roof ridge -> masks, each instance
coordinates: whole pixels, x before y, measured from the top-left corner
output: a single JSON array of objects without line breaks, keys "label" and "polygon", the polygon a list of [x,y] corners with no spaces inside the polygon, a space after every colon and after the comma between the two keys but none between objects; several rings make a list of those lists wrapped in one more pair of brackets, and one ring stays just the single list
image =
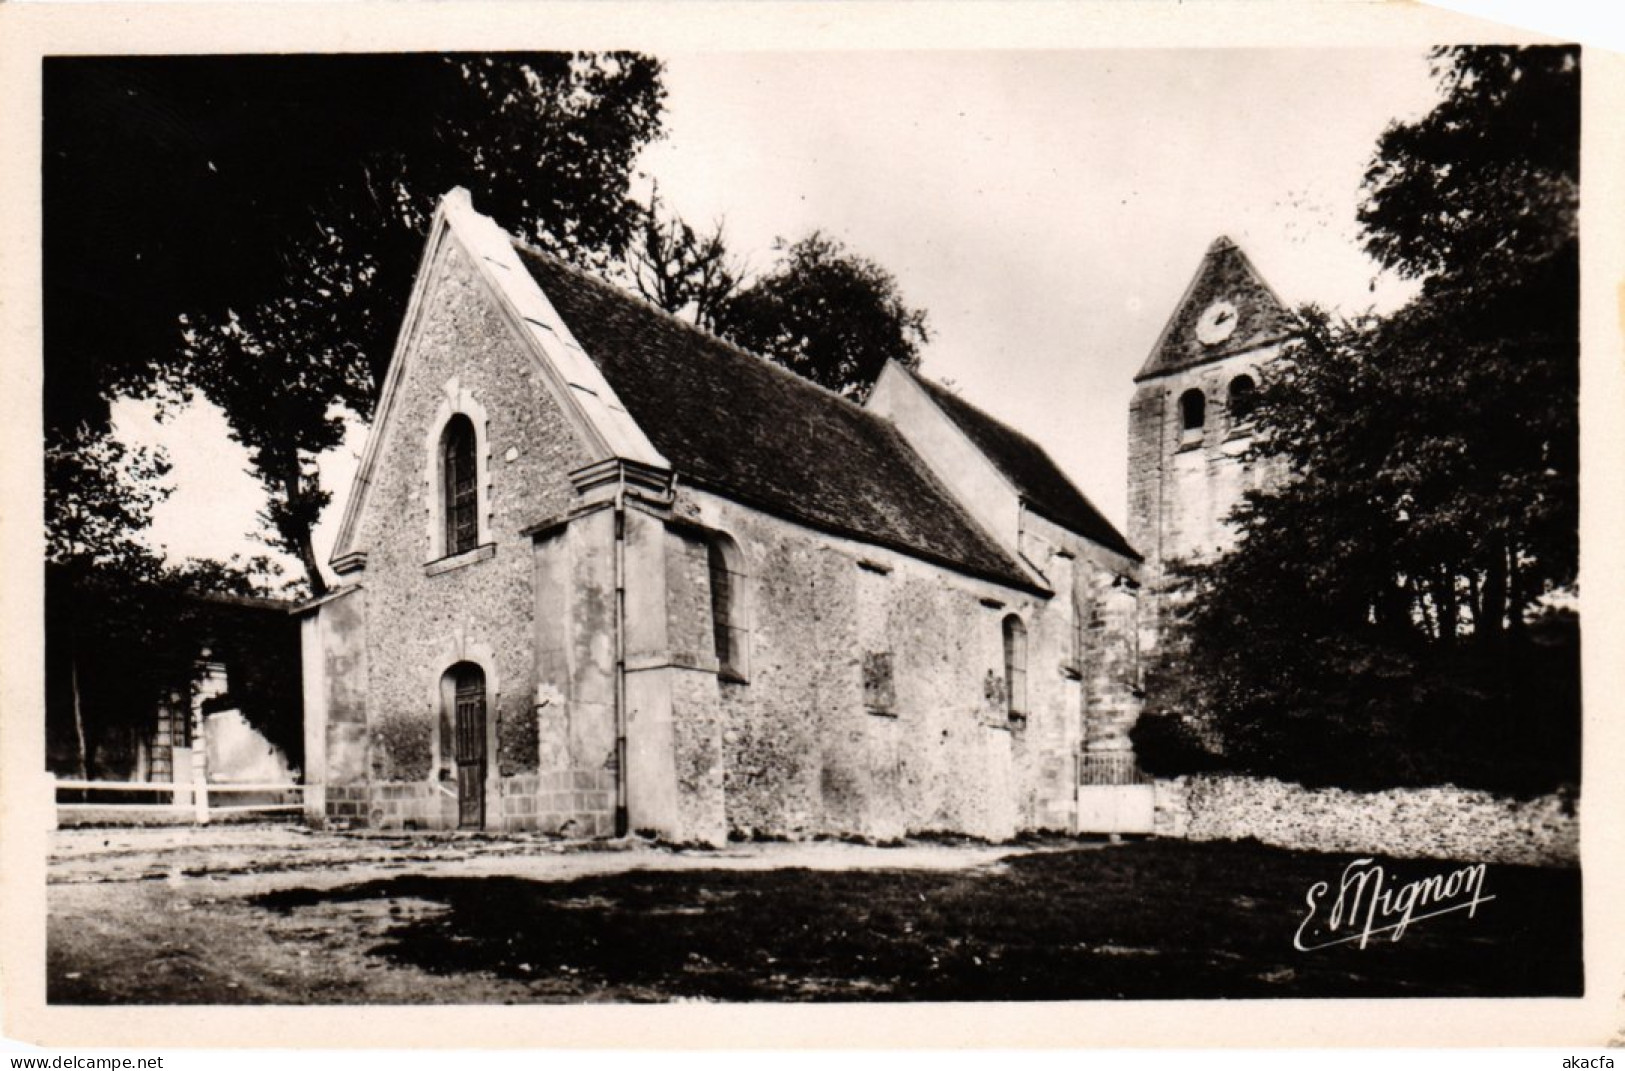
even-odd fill
[{"label": "roof ridge", "polygon": [[911,372],[915,379],[928,389],[976,411],[981,416],[1040,451],[1053,463],[1054,459],[1048,453],[1044,446],[1035,439],[980,406],[958,394],[950,391],[940,383],[918,374]]},{"label": "roof ridge", "polygon": [[203,601],[220,604],[251,608],[285,610],[298,604],[300,600],[273,595],[245,595],[227,592],[194,591],[190,593]]},{"label": "roof ridge", "polygon": [[[1043,516],[1109,549],[1139,556],[1115,525],[1099,508],[1039,441],[967,399],[948,390],[943,385],[916,373],[909,373],[944,415],[1005,478],[1015,492],[1019,501]],[[982,421],[1015,440],[1023,448],[1031,451],[1051,469],[1090,517],[1104,526],[1105,533],[1092,534],[1079,528],[1076,519],[1069,520],[1055,514],[1066,511],[1046,493],[1032,485],[1027,478],[1011,470],[1009,459],[1001,460],[996,449],[979,441],[977,432],[966,425],[961,415],[954,412],[956,406],[970,411],[975,420]]]},{"label": "roof ridge", "polygon": [[1240,251],[1240,247],[1223,234],[1210,243],[1199,260],[1196,269],[1190,276],[1178,299],[1174,304],[1157,335],[1135,379],[1146,375],[1161,353],[1179,317],[1193,296],[1208,267],[1218,254],[1224,251],[1221,241],[1228,242],[1228,247]]},{"label": "roof ridge", "polygon": [[738,356],[765,366],[775,373],[788,377],[799,386],[811,389],[872,416],[876,416],[867,407],[836,391],[803,376],[771,359],[746,349],[736,343],[679,316],[651,301],[642,294],[623,288],[587,269],[510,234],[510,239],[517,248],[529,254],[547,259],[573,274],[594,285],[613,292],[616,296],[638,303],[654,314],[710,342],[720,345]]},{"label": "roof ridge", "polygon": [[[927,389],[932,389],[975,411],[981,416],[1010,434],[1016,437],[1042,454],[1070,484],[1071,479],[1040,442],[979,406],[957,394],[948,391],[939,384],[922,376],[915,376]],[[1030,500],[1031,496],[1017,489],[1021,498]],[[1082,496],[1082,490],[1074,487]]]},{"label": "roof ridge", "polygon": [[[154,580],[121,581],[116,586],[122,589],[142,593],[171,595],[200,602],[254,609],[285,611],[302,603],[302,599],[271,594],[242,594],[187,586],[185,578],[173,578]],[[80,587],[105,588],[110,584],[109,579],[101,575],[74,576],[67,567],[47,561],[45,571],[58,577],[59,581]]]},{"label": "roof ridge", "polygon": [[1257,284],[1267,293],[1287,316],[1296,319],[1295,310],[1285,301],[1281,297],[1270,282],[1258,269],[1245,249],[1235,244],[1233,247],[1243,266]]},{"label": "roof ridge", "polygon": [[[557,255],[515,241],[524,268],[559,307],[560,316],[578,332],[584,329],[567,305],[610,326],[615,318],[628,322],[622,334],[610,328],[597,339],[580,338],[588,359],[622,365],[620,372],[605,371],[612,384],[634,382],[636,362],[647,359],[643,345],[669,347],[670,358],[693,357],[692,369],[702,383],[729,383],[775,398],[773,411],[785,419],[829,428],[838,437],[836,456],[849,447],[872,477],[855,481],[848,475],[833,481],[828,466],[806,465],[767,434],[771,460],[787,460],[795,479],[812,481],[790,496],[773,473],[742,472],[692,455],[695,446],[716,449],[715,441],[684,439],[680,424],[662,425],[678,436],[665,451],[680,478],[774,515],[865,542],[899,550],[928,562],[1019,589],[1051,594],[1038,577],[993,536],[939,477],[892,420],[777,363],[756,355]],[[624,397],[634,419],[640,418],[640,406],[666,409],[655,419],[681,421],[682,391],[669,388]],[[824,448],[797,431],[797,450],[823,456]]]}]

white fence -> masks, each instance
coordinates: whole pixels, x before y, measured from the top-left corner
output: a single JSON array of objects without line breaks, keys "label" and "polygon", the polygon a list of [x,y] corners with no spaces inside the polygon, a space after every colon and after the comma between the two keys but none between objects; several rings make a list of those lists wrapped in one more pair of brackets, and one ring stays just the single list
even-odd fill
[{"label": "white fence", "polygon": [[[59,817],[86,815],[91,812],[208,824],[213,816],[303,812],[307,785],[283,783],[128,782],[52,779],[54,803]],[[219,802],[244,796],[270,797],[272,801]]]},{"label": "white fence", "polygon": [[1155,831],[1155,781],[1139,768],[1132,752],[1083,752],[1079,757],[1077,768],[1077,815],[1075,832],[1082,834],[1151,833]]}]

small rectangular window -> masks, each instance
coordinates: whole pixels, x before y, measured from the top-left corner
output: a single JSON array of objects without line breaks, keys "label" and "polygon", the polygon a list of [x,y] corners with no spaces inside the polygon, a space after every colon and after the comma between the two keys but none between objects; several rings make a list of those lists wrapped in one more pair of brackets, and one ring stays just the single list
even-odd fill
[{"label": "small rectangular window", "polygon": [[894,662],[892,652],[870,652],[865,655],[863,663],[863,686],[865,707],[869,712],[890,714],[895,712]]}]

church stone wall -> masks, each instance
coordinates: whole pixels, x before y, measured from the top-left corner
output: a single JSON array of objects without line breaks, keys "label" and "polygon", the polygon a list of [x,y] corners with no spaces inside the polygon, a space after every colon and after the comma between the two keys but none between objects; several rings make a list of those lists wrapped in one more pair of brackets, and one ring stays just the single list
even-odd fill
[{"label": "church stone wall", "polygon": [[1130,751],[1128,733],[1139,714],[1140,664],[1137,632],[1140,609],[1142,563],[1092,542],[1029,511],[1024,518],[1021,552],[1024,559],[1036,564],[1057,593],[1057,603],[1044,617],[1044,628],[1056,630],[1049,644],[1060,653],[1062,675],[1079,681],[1079,716],[1072,721],[1081,728],[1078,740],[1089,751]]},{"label": "church stone wall", "polygon": [[[1025,517],[1020,550],[1043,567],[1054,596],[1025,592],[815,530],[680,484],[670,515],[659,501],[629,504],[618,541],[615,509],[585,509],[568,476],[592,461],[458,242],[446,242],[380,440],[355,545],[367,555],[358,594],[316,609],[338,629],[349,668],[328,667],[360,695],[333,698],[327,717],[328,816],[367,825],[448,827],[457,823],[456,765],[441,677],[456,662],[474,661],[486,672],[489,772],[484,792],[486,828],[603,836],[614,831],[618,790],[626,792],[628,825],[674,840],[715,842],[733,835],[894,837],[944,830],[999,840],[1022,830],[1074,828],[1079,750],[1119,746],[1132,713],[1133,563]],[[450,403],[477,419],[482,466],[482,528],[490,542],[456,559],[433,559],[436,487],[432,441]],[[708,532],[727,532],[740,550],[746,633],[743,681],[719,673],[711,617]],[[1012,721],[1005,706],[1004,621],[1013,614],[1026,626],[1026,716]],[[616,576],[625,578],[625,677],[616,676]],[[625,717],[625,755],[617,742],[617,708]]]},{"label": "church stone wall", "polygon": [[[725,532],[737,542],[749,572],[749,681],[737,684],[706,672],[680,672],[672,694],[682,793],[695,810],[684,820],[694,835],[848,835],[878,839],[942,830],[1003,839],[1022,829],[1071,829],[1083,683],[1076,672],[1070,599],[1021,593],[765,515],[702,492],[688,491],[678,504],[698,525]],[[668,577],[674,651],[700,643],[714,666],[703,545],[674,540]],[[1029,701],[1026,722],[1012,725],[1005,710],[1003,620],[1013,612],[1027,624]]]},{"label": "church stone wall", "polygon": [[524,816],[507,827],[592,836],[612,834],[619,761],[615,716],[614,611],[615,598],[614,515],[602,507],[535,541],[534,648],[535,682],[532,692],[538,736],[537,798],[527,803],[527,793],[516,790],[513,805]]},{"label": "church stone wall", "polygon": [[[366,644],[367,777],[376,793],[424,800],[408,814],[384,815],[385,824],[410,820],[434,826],[456,821],[441,801],[455,790],[435,783],[455,770],[438,688],[441,675],[457,661],[477,661],[487,673],[488,827],[524,827],[508,778],[537,779],[539,746],[533,637],[532,545],[522,529],[567,508],[575,496],[566,474],[590,460],[458,243],[448,240],[426,301],[413,355],[409,355],[377,460],[357,543],[368,555],[361,583],[367,593]],[[483,408],[486,485],[481,498],[493,546],[450,568],[430,568],[434,487],[426,443],[449,395],[467,393]],[[336,772],[346,768],[335,756],[355,749],[330,747],[329,766]]]},{"label": "church stone wall", "polygon": [[1138,385],[1130,403],[1128,439],[1127,504],[1128,511],[1126,537],[1130,545],[1144,555],[1148,563],[1160,559],[1159,513],[1165,460],[1165,438],[1169,433],[1169,407],[1174,404],[1167,396],[1166,388],[1159,380]]},{"label": "church stone wall", "polygon": [[366,684],[367,676],[366,593],[364,589],[347,592],[322,604],[317,611],[306,615],[301,623],[304,667],[307,753],[313,760],[306,774],[329,785],[351,784],[365,779],[367,770]]}]

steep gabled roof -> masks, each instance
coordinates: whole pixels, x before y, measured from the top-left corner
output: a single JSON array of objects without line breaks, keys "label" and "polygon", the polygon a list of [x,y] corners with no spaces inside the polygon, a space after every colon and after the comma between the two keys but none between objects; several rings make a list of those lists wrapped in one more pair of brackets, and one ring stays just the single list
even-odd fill
[{"label": "steep gabled roof", "polygon": [[[1285,339],[1295,331],[1295,319],[1277,295],[1261,277],[1244,252],[1227,237],[1221,236],[1211,244],[1194,276],[1134,381],[1138,382]],[[1238,323],[1232,333],[1220,344],[1209,346],[1197,339],[1196,324],[1210,304],[1224,299],[1236,305]]]},{"label": "steep gabled roof", "polygon": [[969,516],[889,421],[772,363],[736,348],[546,254],[517,245],[523,264],[585,352],[599,368],[633,420],[683,480],[760,509],[831,532],[901,550],[969,574],[1027,590],[1040,590],[1030,576]]},{"label": "steep gabled roof", "polygon": [[1030,508],[1051,521],[1119,553],[1139,560],[1141,556],[1066,476],[1039,444],[939,385],[916,375],[915,380],[925,389],[936,404],[1006,478]]},{"label": "steep gabled roof", "polygon": [[631,419],[596,365],[588,359],[522,265],[510,236],[474,208],[468,191],[458,187],[443,196],[430,225],[429,234],[362,457],[358,466],[330,559],[335,571],[343,575],[362,567],[366,550],[357,544],[374,471],[392,424],[397,400],[416,341],[422,330],[426,303],[451,249],[460,246],[495,310],[508,322],[532,363],[552,389],[565,418],[597,459],[616,457],[659,469],[668,465]]}]

